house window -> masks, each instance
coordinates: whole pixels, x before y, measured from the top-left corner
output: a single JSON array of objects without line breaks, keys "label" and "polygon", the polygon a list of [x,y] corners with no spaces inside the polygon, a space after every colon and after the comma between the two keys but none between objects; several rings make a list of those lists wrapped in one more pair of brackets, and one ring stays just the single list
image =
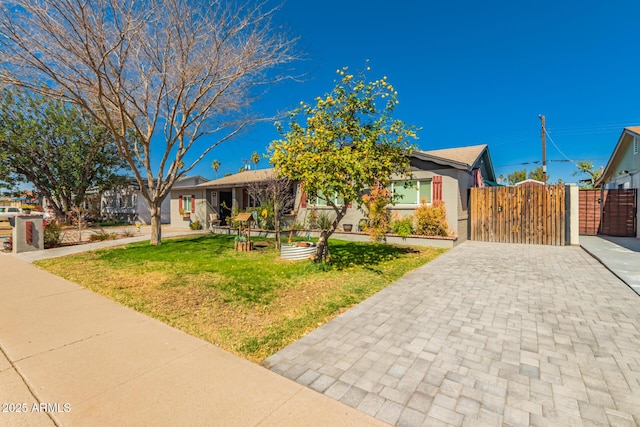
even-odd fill
[{"label": "house window", "polygon": [[192,199],[191,195],[183,195],[182,198],[182,209],[186,212],[191,212],[192,210]]},{"label": "house window", "polygon": [[402,205],[410,204],[413,205],[417,205],[424,201],[429,205],[431,202],[431,179],[425,179],[423,180],[402,181],[392,182],[391,187],[391,191],[395,198],[395,203]]},{"label": "house window", "polygon": [[[326,199],[327,199],[323,194],[322,192],[318,192],[318,196],[315,201],[315,206],[327,206],[328,204]],[[341,206],[344,204],[344,200],[336,195],[335,194],[330,200],[337,205],[335,206]]]},{"label": "house window", "polygon": [[638,148],[640,138],[636,136],[634,136],[633,145],[633,153],[634,155],[638,154],[639,146]]}]

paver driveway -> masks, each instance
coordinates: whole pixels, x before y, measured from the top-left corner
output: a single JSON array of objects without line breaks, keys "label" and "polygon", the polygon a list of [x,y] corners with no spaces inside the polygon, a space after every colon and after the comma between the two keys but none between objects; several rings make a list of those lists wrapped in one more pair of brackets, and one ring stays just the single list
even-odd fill
[{"label": "paver driveway", "polygon": [[518,245],[466,242],[411,274],[263,362],[270,369],[392,424],[412,426],[461,425],[640,425],[640,297],[580,248]]}]

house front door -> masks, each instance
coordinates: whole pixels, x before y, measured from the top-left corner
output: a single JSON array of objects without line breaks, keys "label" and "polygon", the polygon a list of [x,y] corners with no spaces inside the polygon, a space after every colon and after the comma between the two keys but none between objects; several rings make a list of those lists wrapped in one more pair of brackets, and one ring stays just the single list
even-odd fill
[{"label": "house front door", "polygon": [[219,194],[220,217],[222,225],[229,225],[228,219],[231,215],[231,211],[233,204],[233,197],[231,191],[220,191]]}]

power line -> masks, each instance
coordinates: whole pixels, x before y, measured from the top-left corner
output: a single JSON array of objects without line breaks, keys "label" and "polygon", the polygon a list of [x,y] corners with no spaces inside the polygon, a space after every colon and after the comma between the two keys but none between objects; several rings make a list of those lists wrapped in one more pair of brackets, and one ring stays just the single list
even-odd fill
[{"label": "power line", "polygon": [[574,161],[564,154],[553,140],[552,138],[546,129],[544,129],[545,134],[546,134],[550,141],[557,150],[567,161],[574,162]]},{"label": "power line", "polygon": [[[497,165],[496,168],[511,166],[515,166],[533,164],[540,164],[542,160],[534,160],[536,161],[532,161],[524,162],[507,164],[501,165]],[[545,160],[548,162],[562,162],[566,163],[573,162],[573,160],[559,159],[555,160]]]}]

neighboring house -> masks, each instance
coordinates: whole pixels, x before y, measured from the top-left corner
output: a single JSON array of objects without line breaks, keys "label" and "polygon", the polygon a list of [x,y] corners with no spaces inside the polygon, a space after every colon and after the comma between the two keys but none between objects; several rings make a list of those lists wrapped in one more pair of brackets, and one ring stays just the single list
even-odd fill
[{"label": "neighboring house", "polygon": [[515,186],[532,187],[540,186],[544,186],[545,184],[544,182],[532,179],[526,179],[515,184]]},{"label": "neighboring house", "polygon": [[601,186],[607,189],[623,189],[640,188],[640,126],[634,127],[625,127],[601,176],[596,182],[596,188]]},{"label": "neighboring house", "polygon": [[[138,221],[144,224],[150,224],[151,220],[151,214],[147,203],[141,194],[139,185],[135,178],[130,178],[128,185],[122,187],[117,189],[102,192],[100,199],[100,215],[131,222],[132,223]],[[174,188],[184,186],[192,186],[207,181],[207,179],[201,176],[188,176],[178,179],[174,185]],[[170,197],[168,196],[163,202],[161,206],[161,224],[167,224],[171,222],[170,207]]]},{"label": "neighboring house", "polygon": [[[624,128],[602,174],[595,183],[596,188],[600,187],[606,190],[617,189],[640,189],[640,126]],[[638,234],[635,236],[640,238],[640,216],[637,216],[636,230]]]},{"label": "neighboring house", "polygon": [[[447,211],[447,218],[451,231],[457,236],[459,242],[467,240],[469,223],[469,188],[476,186],[495,185],[496,180],[487,145],[474,146],[428,151],[414,151],[410,157],[412,175],[410,179],[395,176],[390,189],[401,198],[391,208],[392,212],[404,216],[412,214],[423,199],[428,205],[437,200],[444,200]],[[263,170],[247,171],[195,186],[176,188],[171,191],[171,226],[178,228],[186,228],[195,220],[200,221],[203,227],[209,227],[212,212],[225,224],[232,208],[236,207],[241,211],[256,205],[247,192],[250,186],[273,179],[275,174],[272,168]],[[310,200],[300,191],[296,191],[295,209],[297,213],[295,220],[297,224],[305,224],[311,211],[333,213],[323,200]],[[358,224],[365,214],[356,206],[351,206],[340,225],[352,224],[352,230],[357,230]],[[189,218],[183,218],[179,213],[181,209],[189,212]]]},{"label": "neighboring house", "polygon": [[246,171],[197,185],[174,187],[171,192],[171,204],[170,208],[171,216],[171,226],[177,228],[188,228],[192,222],[199,221],[203,228],[209,228],[212,213],[217,217],[216,224],[226,225],[233,209],[237,208],[240,212],[258,204],[249,196],[249,188],[253,185],[269,181],[275,178],[274,169],[262,169]]}]

